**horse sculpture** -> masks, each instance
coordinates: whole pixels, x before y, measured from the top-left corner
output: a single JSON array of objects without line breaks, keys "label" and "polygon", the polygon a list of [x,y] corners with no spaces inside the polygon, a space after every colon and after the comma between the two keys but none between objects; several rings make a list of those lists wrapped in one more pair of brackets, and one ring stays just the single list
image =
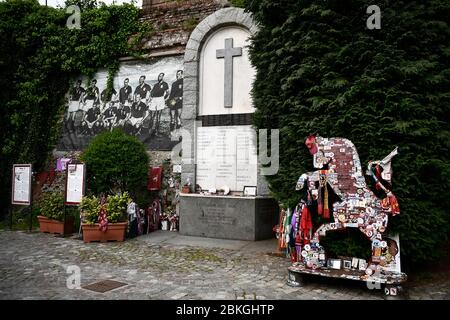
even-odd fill
[{"label": "horse sculpture", "polygon": [[325,252],[320,243],[320,236],[324,236],[328,230],[338,230],[348,228],[358,228],[372,242],[372,252],[371,265],[384,264],[381,260],[381,250],[387,246],[382,237],[388,223],[388,214],[395,215],[399,213],[398,203],[391,191],[391,160],[398,153],[396,148],[383,160],[369,162],[367,173],[375,179],[376,187],[383,190],[387,195],[386,199],[381,200],[368,188],[366,184],[357,150],[352,142],[343,138],[325,138],[318,136],[309,136],[305,143],[313,157],[313,164],[317,171],[302,174],[298,180],[296,190],[302,190],[306,187],[309,201],[317,201],[317,212],[326,220],[334,218],[334,222],[324,223],[313,233],[310,215],[306,201],[296,208],[297,217],[292,222],[297,224],[296,231],[296,244],[298,256],[305,264],[307,268],[316,269],[326,266]]}]

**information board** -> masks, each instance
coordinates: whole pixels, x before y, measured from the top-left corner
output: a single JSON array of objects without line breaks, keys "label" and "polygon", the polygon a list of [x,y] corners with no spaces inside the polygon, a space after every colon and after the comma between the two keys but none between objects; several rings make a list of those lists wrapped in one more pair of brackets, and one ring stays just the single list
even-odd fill
[{"label": "information board", "polygon": [[66,192],[66,196],[65,203],[75,205],[80,204],[83,196],[84,196],[85,182],[85,164],[68,164],[67,167]]},{"label": "information board", "polygon": [[32,164],[13,164],[12,189],[12,204],[23,205],[31,205],[31,194],[32,172]]}]

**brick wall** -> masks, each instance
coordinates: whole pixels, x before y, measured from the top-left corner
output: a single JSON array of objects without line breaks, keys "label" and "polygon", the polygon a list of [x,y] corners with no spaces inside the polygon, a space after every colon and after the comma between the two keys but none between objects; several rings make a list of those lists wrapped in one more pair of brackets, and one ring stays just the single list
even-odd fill
[{"label": "brick wall", "polygon": [[152,53],[163,50],[169,50],[177,47],[183,49],[189,38],[190,33],[196,26],[200,22],[209,15],[224,7],[229,6],[228,1],[220,0],[143,0],[141,19],[150,22],[154,27],[156,31],[146,42],[145,47]]}]

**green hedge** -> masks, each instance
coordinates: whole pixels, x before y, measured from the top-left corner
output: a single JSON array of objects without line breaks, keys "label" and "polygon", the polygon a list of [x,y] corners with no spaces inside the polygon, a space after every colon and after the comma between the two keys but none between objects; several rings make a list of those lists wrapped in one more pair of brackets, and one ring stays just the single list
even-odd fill
[{"label": "green hedge", "polygon": [[[449,121],[450,91],[450,2],[442,0],[418,1],[377,1],[382,13],[381,30],[368,30],[366,8],[375,2],[358,0],[300,1],[289,0],[281,1],[264,0],[260,1],[246,1],[247,7],[260,24],[260,32],[255,36],[251,50],[251,59],[257,71],[253,94],[256,109],[254,124],[259,128],[280,128],[280,169],[277,175],[269,177],[272,192],[277,199],[292,206],[299,200],[300,195],[294,191],[299,174],[312,170],[312,158],[303,142],[309,134],[318,133],[324,137],[346,137],[355,144],[363,165],[370,160],[380,160],[398,145],[400,154],[393,159],[393,191],[399,200],[401,215],[390,219],[388,232],[400,232],[402,255],[410,262],[429,261],[439,257],[441,245],[446,241],[449,232],[450,184],[449,148],[450,144]],[[356,248],[353,241],[329,241],[343,236],[329,234],[327,244],[331,251],[344,255],[363,251],[362,247]]]}]

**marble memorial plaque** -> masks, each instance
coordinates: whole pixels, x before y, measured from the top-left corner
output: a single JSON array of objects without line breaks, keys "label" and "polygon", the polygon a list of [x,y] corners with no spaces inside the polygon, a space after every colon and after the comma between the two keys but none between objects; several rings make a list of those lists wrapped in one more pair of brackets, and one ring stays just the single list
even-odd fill
[{"label": "marble memorial plaque", "polygon": [[216,132],[214,148],[215,146],[216,155],[215,159],[216,163],[215,185],[217,189],[227,186],[232,190],[236,190],[236,130],[231,127],[219,127]]},{"label": "marble memorial plaque", "polygon": [[242,190],[246,186],[257,186],[257,157],[256,136],[256,132],[251,128],[246,127],[242,127],[237,129],[236,145],[237,153],[237,159],[236,190]]},{"label": "marble memorial plaque", "polygon": [[222,127],[204,127],[198,128],[197,135],[197,183],[204,191],[212,188],[219,189],[225,186],[229,187],[233,191],[242,191],[245,186],[257,186],[257,162],[256,139],[256,132],[250,127],[236,126]]},{"label": "marble memorial plaque", "polygon": [[211,135],[211,130],[205,130],[206,128],[199,128],[197,135],[197,182],[204,190],[214,188],[215,184],[216,164],[214,160],[215,156],[214,140],[215,136]]}]

